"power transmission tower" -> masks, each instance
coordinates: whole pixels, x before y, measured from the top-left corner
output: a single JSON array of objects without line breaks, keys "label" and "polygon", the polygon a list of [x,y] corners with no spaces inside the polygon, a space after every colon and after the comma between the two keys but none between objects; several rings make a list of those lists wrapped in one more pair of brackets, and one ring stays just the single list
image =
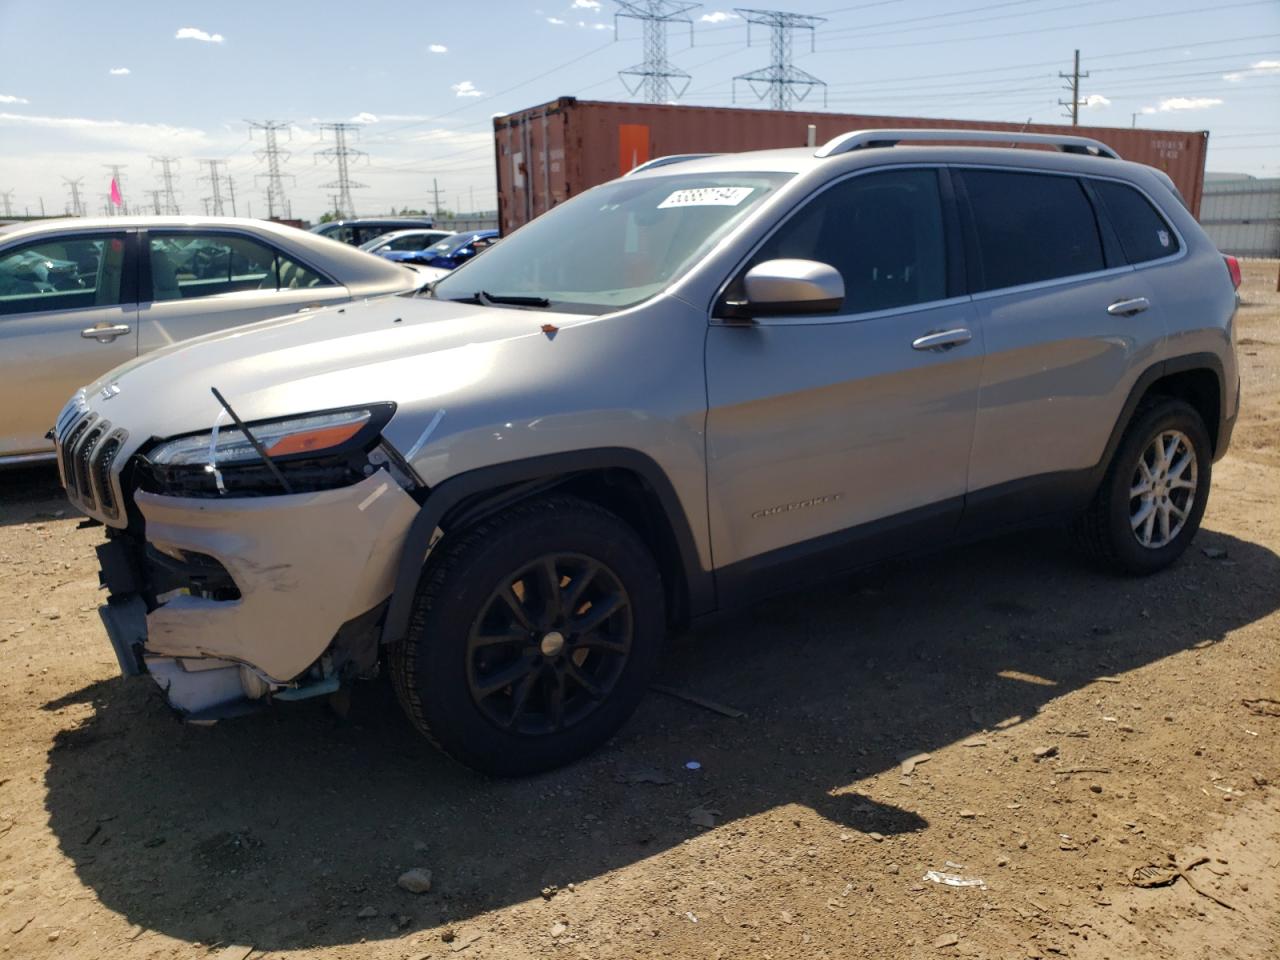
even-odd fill
[{"label": "power transmission tower", "polygon": [[748,84],[759,99],[769,99],[775,110],[787,110],[807,97],[815,87],[822,87],[825,107],[827,87],[826,83],[809,73],[792,65],[792,34],[798,30],[810,30],[812,50],[816,44],[816,27],[827,20],[822,17],[796,14],[780,11],[736,8],[736,12],[748,23],[748,45],[750,46],[750,25],[755,24],[770,27],[772,62],[769,67],[733,77],[733,97],[736,102],[736,83],[740,80]]},{"label": "power transmission tower", "polygon": [[[127,215],[128,209],[127,202],[124,195],[123,178],[121,171],[127,165],[111,164],[104,164],[105,167],[112,171],[112,178],[116,184],[121,200],[117,210],[113,202],[110,204],[113,208],[112,213],[118,213],[122,215]],[[109,193],[107,198],[111,199]]]},{"label": "power transmission tower", "polygon": [[678,99],[688,87],[691,75],[669,63],[667,55],[667,25],[676,22],[689,24],[691,46],[693,41],[693,20],[685,15],[702,4],[680,0],[614,0],[619,9],[615,14],[615,40],[618,32],[618,19],[627,18],[642,21],[645,57],[642,63],[618,72],[628,92],[634,95],[643,90],[646,101],[657,103]]},{"label": "power transmission tower", "polygon": [[157,214],[178,215],[179,211],[174,185],[175,177],[172,169],[180,165],[180,161],[177,157],[169,156],[151,156],[153,166],[159,164],[161,168],[161,177],[163,185],[163,202],[161,210],[157,210]]},{"label": "power transmission tower", "polygon": [[338,212],[344,217],[355,218],[355,209],[351,193],[352,189],[364,188],[368,185],[350,180],[349,169],[349,159],[364,156],[368,154],[347,145],[347,134],[358,134],[359,124],[340,122],[318,124],[322,137],[326,131],[333,134],[334,146],[316,152],[317,159],[322,158],[337,164],[337,180],[322,184],[321,188],[332,188],[338,191]]},{"label": "power transmission tower", "polygon": [[284,195],[283,178],[288,175],[281,173],[281,163],[289,158],[290,152],[279,147],[277,139],[278,132],[283,131],[291,137],[291,122],[261,121],[245,121],[249,124],[251,138],[255,130],[263,132],[265,141],[264,149],[256,152],[255,156],[267,162],[268,172],[257,176],[267,178],[266,196],[268,204],[268,219],[282,215],[286,218],[291,217],[291,208]]},{"label": "power transmission tower", "polygon": [[64,182],[69,188],[71,195],[71,201],[70,212],[73,216],[82,217],[86,215],[86,211],[80,195],[80,187],[83,183],[83,178],[78,178],[74,180],[63,177]]},{"label": "power transmission tower", "polygon": [[1089,77],[1089,72],[1080,73],[1080,52],[1077,48],[1074,52],[1074,65],[1071,74],[1059,72],[1059,77],[1068,80],[1069,84],[1066,88],[1071,94],[1071,101],[1058,100],[1058,105],[1070,107],[1069,115],[1073,126],[1078,126],[1078,114],[1080,103],[1080,79]]},{"label": "power transmission tower", "polygon": [[233,217],[238,215],[236,206],[234,180],[229,174],[226,179],[228,185],[232,215]]},{"label": "power transmission tower", "polygon": [[162,215],[162,203],[161,198],[163,191],[160,189],[153,189],[149,191],[152,198],[153,209],[156,216]]},{"label": "power transmission tower", "polygon": [[4,211],[4,215],[7,219],[12,216],[12,199],[14,191],[11,189],[6,191],[0,192],[0,202],[3,202]]},{"label": "power transmission tower", "polygon": [[225,167],[226,160],[210,159],[201,159],[196,163],[207,165],[209,174],[199,179],[203,182],[208,181],[211,186],[211,195],[207,198],[211,206],[213,216],[225,216],[221,191],[221,182],[222,178],[219,172],[219,166]]}]

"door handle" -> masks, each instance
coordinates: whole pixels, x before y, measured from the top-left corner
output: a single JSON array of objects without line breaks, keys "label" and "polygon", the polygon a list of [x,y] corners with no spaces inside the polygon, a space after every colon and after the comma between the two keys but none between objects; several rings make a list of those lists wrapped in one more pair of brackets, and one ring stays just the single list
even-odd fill
[{"label": "door handle", "polygon": [[972,332],[966,328],[956,328],[923,335],[913,340],[911,345],[914,350],[944,350],[970,342],[972,338]]},{"label": "door handle", "polygon": [[1149,300],[1143,296],[1138,298],[1122,299],[1111,304],[1106,308],[1109,315],[1116,316],[1132,316],[1147,310],[1150,306]]},{"label": "door handle", "polygon": [[131,327],[126,324],[109,325],[105,324],[81,330],[80,336],[85,339],[95,339],[102,343],[112,343],[116,337],[131,333]]}]

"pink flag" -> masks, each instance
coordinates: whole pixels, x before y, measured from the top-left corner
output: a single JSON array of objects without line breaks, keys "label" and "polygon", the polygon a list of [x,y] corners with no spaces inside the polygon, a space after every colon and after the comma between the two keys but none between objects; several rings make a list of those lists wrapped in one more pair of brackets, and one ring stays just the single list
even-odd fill
[{"label": "pink flag", "polygon": [[118,206],[122,206],[122,195],[118,184],[114,176],[111,181],[110,190],[110,200],[113,205]]}]

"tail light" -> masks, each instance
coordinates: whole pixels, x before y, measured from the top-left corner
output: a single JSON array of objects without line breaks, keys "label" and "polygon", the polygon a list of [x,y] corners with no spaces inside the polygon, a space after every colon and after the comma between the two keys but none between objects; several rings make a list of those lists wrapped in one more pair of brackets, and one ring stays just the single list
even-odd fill
[{"label": "tail light", "polygon": [[1230,276],[1234,288],[1239,289],[1242,282],[1242,274],[1240,264],[1236,257],[1228,255],[1224,255],[1224,260]]}]

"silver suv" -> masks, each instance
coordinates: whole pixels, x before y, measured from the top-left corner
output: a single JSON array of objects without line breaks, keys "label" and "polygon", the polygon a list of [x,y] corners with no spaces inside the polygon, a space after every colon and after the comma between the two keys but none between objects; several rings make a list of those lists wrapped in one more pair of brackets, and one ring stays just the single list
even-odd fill
[{"label": "silver suv", "polygon": [[557,207],[419,295],[340,306],[209,336],[128,364],[76,394],[55,425],[63,479],[72,502],[105,525],[102,616],[124,674],[150,673],[187,718],[202,722],[333,691],[386,665],[410,722],[454,757],[483,771],[510,776],[553,767],[596,747],[622,724],[646,691],[668,631],[691,619],[870,562],[1032,522],[1069,519],[1090,552],[1123,573],[1151,574],[1176,560],[1196,532],[1206,505],[1213,462],[1225,453],[1239,405],[1232,273],[1161,172],[1123,161],[1097,141],[974,132],[877,130],[849,133],[821,147],[688,159],[624,176]]}]

